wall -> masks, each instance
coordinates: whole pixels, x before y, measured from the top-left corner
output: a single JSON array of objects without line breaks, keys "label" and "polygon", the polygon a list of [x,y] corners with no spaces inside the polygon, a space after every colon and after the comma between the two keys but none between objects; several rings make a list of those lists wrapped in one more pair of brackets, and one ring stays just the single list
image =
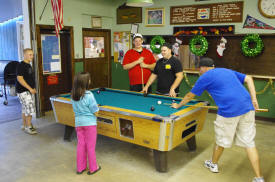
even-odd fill
[{"label": "wall", "polygon": [[[103,24],[102,29],[111,29],[113,35],[113,31],[130,31],[131,26],[130,24],[116,25],[116,8],[126,2],[126,0],[115,0],[117,1],[109,0],[67,0],[63,1],[64,5],[64,26],[74,26],[74,40],[75,58],[83,58],[82,43],[82,28],[91,28],[90,17],[93,15],[102,16]],[[213,3],[230,2],[237,1],[235,0],[213,0],[198,2],[193,1],[195,0],[154,0],[156,5],[149,7],[152,8],[165,7],[165,26],[161,27],[146,27],[143,23],[139,24],[139,33],[146,35],[173,35],[173,26],[169,25],[170,6]],[[127,71],[123,70],[121,65],[112,61],[112,88],[128,89],[128,78]],[[247,14],[248,14],[270,25],[275,27],[275,23],[274,19],[268,19],[263,17],[259,12],[257,6],[258,0],[244,0],[243,22],[245,19]],[[40,0],[36,2],[35,8],[36,14],[36,24],[42,24],[53,25],[53,14],[49,3],[41,20],[38,19],[44,7],[45,1]],[[271,103],[275,103],[274,96],[269,88],[265,94],[259,96],[259,101],[262,107],[268,107],[271,111],[268,113],[261,113],[257,115],[261,116],[275,118],[275,105]],[[275,30],[242,29],[243,23],[229,23],[235,25],[235,32],[239,34],[254,33],[275,33]],[[187,91],[191,89],[184,81],[181,86],[181,97]],[[264,80],[258,80],[255,82],[258,90],[262,89],[262,86],[266,84]],[[211,100],[207,94],[204,94],[200,99]],[[190,80],[195,82],[197,75],[190,75]],[[81,71],[81,63],[78,63],[77,71]],[[144,23],[145,15],[145,8],[143,8],[143,21]],[[184,25],[187,26],[195,26],[193,25]],[[210,26],[214,24],[206,24]],[[225,24],[217,24],[220,25],[227,25]]]}]

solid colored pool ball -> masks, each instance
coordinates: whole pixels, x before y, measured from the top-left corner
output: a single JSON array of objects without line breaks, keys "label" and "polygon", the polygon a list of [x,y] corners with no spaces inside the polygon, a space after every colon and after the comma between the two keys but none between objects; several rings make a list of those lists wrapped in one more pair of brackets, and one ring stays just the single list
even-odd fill
[{"label": "solid colored pool ball", "polygon": [[154,106],[152,106],[150,110],[153,111],[155,110]]},{"label": "solid colored pool ball", "polygon": [[163,103],[159,100],[160,101],[157,101],[158,106],[159,105]]},{"label": "solid colored pool ball", "polygon": [[98,90],[97,93],[98,95],[100,92],[100,90]]}]

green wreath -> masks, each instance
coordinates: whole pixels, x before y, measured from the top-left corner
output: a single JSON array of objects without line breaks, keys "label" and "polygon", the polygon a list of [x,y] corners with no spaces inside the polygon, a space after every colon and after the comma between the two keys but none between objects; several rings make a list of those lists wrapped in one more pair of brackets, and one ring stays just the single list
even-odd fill
[{"label": "green wreath", "polygon": [[161,53],[161,48],[158,48],[156,47],[156,43],[160,44],[160,47],[165,43],[165,39],[164,41],[163,37],[159,36],[154,36],[156,37],[153,37],[150,43],[150,47],[152,51],[152,52],[157,54]]},{"label": "green wreath", "polygon": [[[197,35],[195,36],[190,40],[189,45],[190,51],[194,54],[198,56],[202,56],[207,52],[208,48],[208,43],[206,38],[200,35]],[[199,43],[200,47],[196,47],[196,45],[198,45]]]},{"label": "green wreath", "polygon": [[[254,57],[258,55],[263,51],[264,45],[262,40],[258,34],[249,34],[248,36],[247,34],[241,42],[241,49],[243,54],[248,57]],[[250,48],[250,46],[248,46],[252,43],[256,44],[254,48]]]}]

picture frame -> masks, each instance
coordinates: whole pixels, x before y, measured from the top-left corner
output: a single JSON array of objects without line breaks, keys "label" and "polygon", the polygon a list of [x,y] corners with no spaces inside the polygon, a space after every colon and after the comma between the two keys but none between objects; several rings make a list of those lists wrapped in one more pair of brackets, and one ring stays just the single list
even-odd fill
[{"label": "picture frame", "polygon": [[149,27],[153,27],[164,26],[165,14],[165,9],[163,8],[146,8],[145,15],[145,26]]},{"label": "picture frame", "polygon": [[131,24],[131,31],[130,32],[132,35],[138,33],[138,24]]},{"label": "picture frame", "polygon": [[117,9],[117,24],[129,24],[142,23],[142,8],[140,7],[133,7],[123,6]]},{"label": "picture frame", "polygon": [[100,17],[91,17],[91,22],[92,28],[102,28],[102,18]]}]

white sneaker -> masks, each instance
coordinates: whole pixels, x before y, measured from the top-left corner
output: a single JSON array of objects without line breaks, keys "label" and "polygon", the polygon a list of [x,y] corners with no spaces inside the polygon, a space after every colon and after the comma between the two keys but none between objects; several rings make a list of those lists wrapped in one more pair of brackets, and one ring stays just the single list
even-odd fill
[{"label": "white sneaker", "polygon": [[252,182],[265,182],[265,181],[263,177],[258,177],[260,178],[255,177]]},{"label": "white sneaker", "polygon": [[213,165],[212,160],[207,160],[204,162],[204,166],[210,170],[210,171],[214,173],[218,173],[219,172],[218,169],[218,164],[214,164]]},{"label": "white sneaker", "polygon": [[26,127],[25,130],[26,133],[31,134],[29,135],[37,134],[37,132],[34,128],[30,127]]}]

